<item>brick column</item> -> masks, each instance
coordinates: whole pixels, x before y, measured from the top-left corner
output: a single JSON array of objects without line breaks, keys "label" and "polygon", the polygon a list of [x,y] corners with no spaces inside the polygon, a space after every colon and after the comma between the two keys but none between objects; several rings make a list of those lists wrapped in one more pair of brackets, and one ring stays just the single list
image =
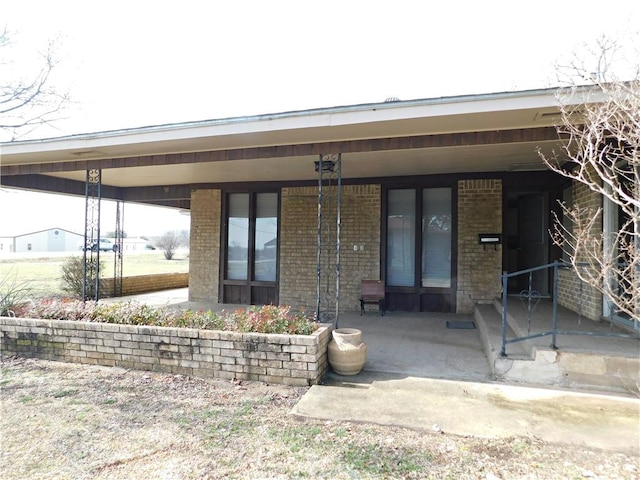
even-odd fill
[{"label": "brick column", "polygon": [[495,249],[493,245],[485,247],[478,243],[478,233],[502,233],[502,181],[495,179],[480,179],[478,180],[462,180],[458,182],[458,271],[457,294],[457,313],[472,313],[474,303],[487,303],[500,296],[501,289],[502,245]]},{"label": "brick column", "polygon": [[191,194],[191,218],[189,268],[189,301],[201,301],[218,302],[219,280],[220,236],[221,204],[221,190],[193,190]]},{"label": "brick column", "polygon": [[[594,320],[599,320],[602,314],[602,296],[598,290],[580,281],[573,270],[562,270],[559,275],[559,304],[575,312],[580,312],[582,316]],[[573,206],[582,209],[588,209],[585,214],[591,216],[595,215],[602,206],[603,198],[583,183],[574,182],[572,186]],[[603,230],[602,213],[600,209],[599,217],[594,224],[590,235],[599,239]]]}]

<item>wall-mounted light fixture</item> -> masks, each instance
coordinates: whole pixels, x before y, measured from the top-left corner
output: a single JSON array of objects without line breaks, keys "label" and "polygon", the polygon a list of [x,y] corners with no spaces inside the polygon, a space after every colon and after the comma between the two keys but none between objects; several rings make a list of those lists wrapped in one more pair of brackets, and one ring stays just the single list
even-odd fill
[{"label": "wall-mounted light fixture", "polygon": [[495,233],[480,233],[478,236],[478,243],[482,245],[484,250],[486,250],[486,245],[493,245],[495,250],[497,250],[497,245],[502,244],[501,234]]}]

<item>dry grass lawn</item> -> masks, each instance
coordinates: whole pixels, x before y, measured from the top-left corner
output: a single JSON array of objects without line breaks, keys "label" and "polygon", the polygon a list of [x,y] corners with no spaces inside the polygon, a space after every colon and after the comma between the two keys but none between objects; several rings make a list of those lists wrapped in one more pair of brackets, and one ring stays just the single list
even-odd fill
[{"label": "dry grass lawn", "polygon": [[2,362],[0,434],[1,441],[0,474],[1,479],[154,479],[263,478],[278,479],[301,478],[352,479],[387,478],[488,479],[638,479],[639,461],[621,454],[547,444],[532,438],[493,440],[457,437],[445,434],[371,425],[301,420],[289,414],[292,407],[305,392],[306,388],[196,379],[182,376],[22,359],[6,359]]},{"label": "dry grass lawn", "polygon": [[[48,255],[44,253],[40,256],[19,257],[5,256],[0,259],[0,280],[7,278],[11,284],[14,280],[17,284],[27,283],[31,296],[37,297],[63,294],[61,279],[62,266],[66,259],[72,256],[82,256],[81,252],[72,252],[66,255]],[[161,251],[156,250],[151,252],[135,253],[125,253],[123,260],[123,276],[129,276],[188,272],[189,267],[188,252],[180,250],[172,261],[167,261]],[[103,252],[100,257],[104,265],[103,278],[113,277],[114,267],[114,254],[110,252]]]}]

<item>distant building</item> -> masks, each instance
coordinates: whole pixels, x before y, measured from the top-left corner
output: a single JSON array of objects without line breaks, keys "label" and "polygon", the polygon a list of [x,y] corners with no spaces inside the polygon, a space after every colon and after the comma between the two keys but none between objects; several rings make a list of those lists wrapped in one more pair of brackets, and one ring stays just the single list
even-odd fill
[{"label": "distant building", "polygon": [[80,234],[59,228],[52,228],[44,230],[38,231],[10,237],[0,237],[0,252],[27,252],[31,251],[38,252],[53,252],[78,251],[84,240],[84,236]]},{"label": "distant building", "polygon": [[14,237],[10,237],[4,236],[0,238],[0,253],[11,252],[13,251],[13,245]]}]

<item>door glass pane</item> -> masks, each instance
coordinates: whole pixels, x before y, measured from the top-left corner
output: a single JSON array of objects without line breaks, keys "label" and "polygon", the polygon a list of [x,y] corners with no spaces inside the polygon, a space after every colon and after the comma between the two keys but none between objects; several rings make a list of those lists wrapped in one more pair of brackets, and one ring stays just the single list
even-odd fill
[{"label": "door glass pane", "polygon": [[451,206],[451,188],[431,188],[423,190],[422,249],[422,287],[450,288],[451,284],[452,211]]},{"label": "door glass pane", "polygon": [[388,191],[387,236],[387,284],[394,286],[414,286],[415,282],[415,190],[407,189]]},{"label": "door glass pane", "polygon": [[248,268],[249,211],[249,194],[241,193],[239,194],[229,194],[229,210],[227,244],[227,278],[234,280],[246,280]]},{"label": "door glass pane", "polygon": [[256,203],[255,249],[254,264],[255,270],[255,280],[260,281],[276,281],[276,275],[277,230],[277,219],[278,197],[276,193],[261,193],[257,194]]}]

